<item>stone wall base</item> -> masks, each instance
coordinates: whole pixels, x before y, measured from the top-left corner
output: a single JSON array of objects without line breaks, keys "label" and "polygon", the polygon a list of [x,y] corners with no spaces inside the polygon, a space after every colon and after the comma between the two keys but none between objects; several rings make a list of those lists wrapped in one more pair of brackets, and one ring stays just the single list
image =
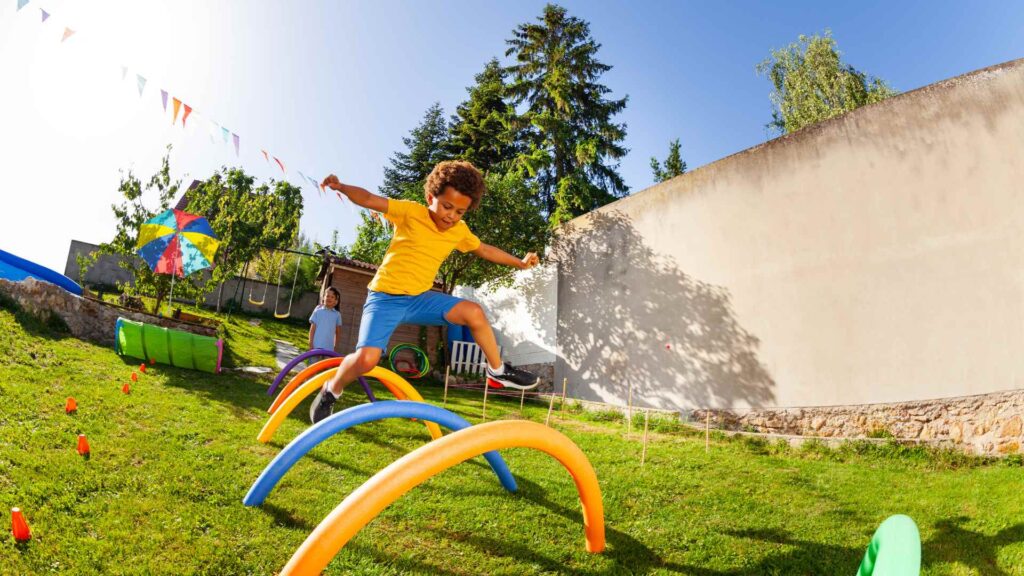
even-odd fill
[{"label": "stone wall base", "polygon": [[30,278],[16,283],[0,278],[0,290],[14,300],[26,311],[38,317],[44,317],[48,314],[54,314],[63,320],[74,337],[107,346],[113,346],[115,325],[118,317],[209,336],[216,336],[216,329],[126,309],[95,300],[74,295],[52,284]]},{"label": "stone wall base", "polygon": [[713,426],[730,430],[744,430],[770,434],[795,435],[809,437],[858,439],[876,437],[891,437],[898,440],[952,447],[980,455],[1024,454],[1024,389],[972,396],[912,402],[847,406],[756,410],[744,412],[721,410],[695,410],[690,416],[693,421],[703,422],[708,412]]}]

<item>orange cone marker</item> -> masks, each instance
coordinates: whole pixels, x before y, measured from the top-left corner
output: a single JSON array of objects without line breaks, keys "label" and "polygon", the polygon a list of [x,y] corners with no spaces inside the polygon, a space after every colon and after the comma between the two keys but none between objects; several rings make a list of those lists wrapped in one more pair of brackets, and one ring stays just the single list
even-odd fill
[{"label": "orange cone marker", "polygon": [[90,453],[90,447],[85,434],[79,434],[78,437],[77,450],[80,455],[84,456],[88,456]]},{"label": "orange cone marker", "polygon": [[131,376],[130,378],[132,382],[137,382],[138,378],[138,376],[136,372],[132,372]]},{"label": "orange cone marker", "polygon": [[20,509],[16,507],[11,509],[12,517],[12,534],[17,542],[25,542],[31,539],[31,534],[30,529]]},{"label": "orange cone marker", "polygon": [[130,392],[130,387],[129,383],[125,382],[121,389],[121,391],[125,394],[129,394]]},{"label": "orange cone marker", "polygon": [[146,365],[145,363],[141,363],[139,367],[139,372],[144,373],[146,373]]},{"label": "orange cone marker", "polygon": [[76,400],[72,397],[68,397],[66,401],[65,410],[66,414],[71,414],[77,411],[77,404]]}]

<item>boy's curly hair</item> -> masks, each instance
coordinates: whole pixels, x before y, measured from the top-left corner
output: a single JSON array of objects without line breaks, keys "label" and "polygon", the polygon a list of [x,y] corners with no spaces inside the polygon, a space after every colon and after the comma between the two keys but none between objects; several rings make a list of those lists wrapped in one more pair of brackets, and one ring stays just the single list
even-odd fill
[{"label": "boy's curly hair", "polygon": [[470,210],[475,209],[479,204],[486,189],[483,177],[479,170],[468,161],[442,161],[435,166],[426,180],[424,187],[425,195],[440,196],[444,189],[449,186],[461,193],[471,198]]}]

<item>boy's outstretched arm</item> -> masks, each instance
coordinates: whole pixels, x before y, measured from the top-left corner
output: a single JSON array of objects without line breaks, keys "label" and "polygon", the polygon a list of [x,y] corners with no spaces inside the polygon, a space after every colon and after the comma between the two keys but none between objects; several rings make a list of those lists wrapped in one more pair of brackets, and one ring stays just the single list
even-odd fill
[{"label": "boy's outstretched arm", "polygon": [[508,253],[501,249],[485,243],[481,243],[479,247],[471,253],[483,259],[499,264],[521,269],[527,269],[532,267],[539,263],[539,258],[536,253],[532,252],[528,253],[521,259]]},{"label": "boy's outstretched arm", "polygon": [[383,197],[372,193],[365,189],[360,187],[342,184],[335,174],[331,174],[323,180],[323,185],[339,192],[343,194],[351,200],[356,205],[372,210],[383,213],[387,212],[388,200]]}]

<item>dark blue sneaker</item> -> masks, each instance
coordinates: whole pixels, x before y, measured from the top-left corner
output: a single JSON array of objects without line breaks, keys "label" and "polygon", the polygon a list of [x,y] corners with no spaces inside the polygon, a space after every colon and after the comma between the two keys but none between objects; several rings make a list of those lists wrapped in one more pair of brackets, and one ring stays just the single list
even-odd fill
[{"label": "dark blue sneaker", "polygon": [[486,370],[487,384],[494,388],[512,388],[522,390],[528,390],[537,386],[540,381],[539,377],[529,372],[515,368],[508,363],[503,363],[504,371],[501,375],[494,374],[489,365]]},{"label": "dark blue sneaker", "polygon": [[326,386],[323,386],[314,399],[310,408],[310,420],[313,425],[328,417],[333,413],[333,408],[337,398],[326,390]]}]

